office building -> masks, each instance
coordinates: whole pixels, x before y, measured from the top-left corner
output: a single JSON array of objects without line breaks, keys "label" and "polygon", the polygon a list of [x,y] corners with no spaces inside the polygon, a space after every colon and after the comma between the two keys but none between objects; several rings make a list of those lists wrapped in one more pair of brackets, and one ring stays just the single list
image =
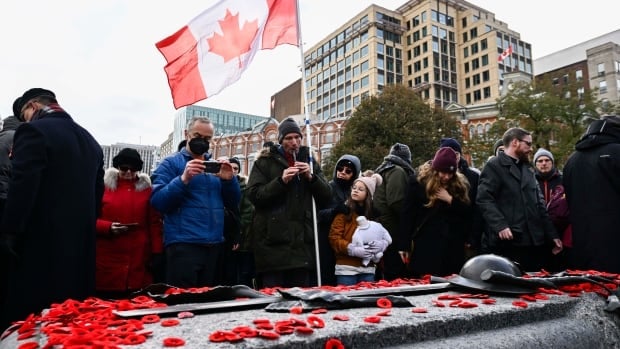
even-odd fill
[{"label": "office building", "polygon": [[309,110],[323,120],[333,117],[348,117],[363,98],[379,93],[386,84],[400,83],[412,88],[431,104],[444,108],[455,103],[463,106],[493,102],[500,96],[504,73],[518,71],[533,75],[531,45],[521,40],[519,33],[509,29],[507,24],[496,19],[494,14],[471,3],[459,0],[437,1],[411,0],[393,11],[376,5],[369,6],[305,52],[305,87]]},{"label": "office building", "polygon": [[[184,132],[188,122],[194,116],[208,117],[214,123],[216,135],[233,134],[251,129],[254,125],[267,119],[267,117],[224,110],[206,107],[193,105],[184,107],[175,113],[172,137],[172,146],[165,149],[168,150],[176,151],[178,144],[185,139]],[[170,153],[161,153],[162,158]]]},{"label": "office building", "polygon": [[598,99],[603,102],[607,101],[616,104],[620,102],[620,29],[539,58],[534,61],[534,70],[536,74],[536,79],[550,79],[554,85],[562,86],[577,82],[576,94],[581,94],[589,90],[596,90],[598,94]]}]

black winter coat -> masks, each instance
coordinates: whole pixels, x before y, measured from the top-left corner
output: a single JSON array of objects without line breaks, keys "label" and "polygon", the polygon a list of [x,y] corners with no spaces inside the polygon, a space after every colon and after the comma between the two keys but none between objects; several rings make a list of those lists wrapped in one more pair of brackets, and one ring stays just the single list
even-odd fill
[{"label": "black winter coat", "polygon": [[576,152],[571,155],[564,168],[563,179],[570,210],[570,219],[572,226],[573,252],[575,267],[584,270],[592,269],[620,274],[620,254],[617,250],[620,246],[620,124],[606,123],[602,120],[597,120],[590,126],[587,133],[576,145]]},{"label": "black winter coat", "polygon": [[93,295],[95,288],[95,260],[96,222],[104,189],[103,178],[103,155],[101,147],[92,136],[65,112],[52,112],[19,127],[14,136],[12,173],[6,205],[0,232],[14,236],[17,241],[16,251],[20,257],[10,271],[6,303],[1,312],[4,321],[23,320],[29,313],[38,313],[55,302],[62,302],[69,298],[80,300]]},{"label": "black winter coat", "polygon": [[[534,246],[541,246],[547,243],[551,244],[558,235],[546,211],[546,205],[538,184],[535,178],[533,169],[528,164],[517,165],[511,157],[502,152],[499,155],[489,160],[481,172],[476,202],[489,229],[484,232],[483,243],[483,249],[498,247],[501,243],[519,247]],[[513,240],[503,242],[499,238],[498,233],[507,227],[511,229],[513,236]]]},{"label": "black winter coat", "polygon": [[[318,210],[328,203],[331,197],[330,188],[323,176],[318,162],[313,163],[314,177],[311,182],[304,179],[295,178],[285,185],[281,180],[282,172],[289,166],[278,145],[262,151],[253,166],[250,174],[246,191],[248,197],[255,207],[255,212],[252,237],[252,242],[257,272],[269,272],[302,268],[312,269],[316,270],[312,205],[312,199],[314,196]],[[297,161],[308,161],[309,157],[308,147],[301,147],[297,156]]]}]

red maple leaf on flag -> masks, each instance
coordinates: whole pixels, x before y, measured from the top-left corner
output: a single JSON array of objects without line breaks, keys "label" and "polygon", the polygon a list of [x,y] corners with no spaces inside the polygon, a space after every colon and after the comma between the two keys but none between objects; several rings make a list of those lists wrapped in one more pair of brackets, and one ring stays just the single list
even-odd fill
[{"label": "red maple leaf on flag", "polygon": [[235,58],[239,58],[239,68],[242,64],[239,57],[243,54],[251,50],[251,45],[257,33],[258,29],[257,20],[250,22],[246,21],[241,29],[239,22],[239,13],[233,16],[228,8],[224,19],[218,21],[223,34],[223,36],[216,32],[212,37],[207,39],[210,49],[208,50],[223,57],[225,63]]}]

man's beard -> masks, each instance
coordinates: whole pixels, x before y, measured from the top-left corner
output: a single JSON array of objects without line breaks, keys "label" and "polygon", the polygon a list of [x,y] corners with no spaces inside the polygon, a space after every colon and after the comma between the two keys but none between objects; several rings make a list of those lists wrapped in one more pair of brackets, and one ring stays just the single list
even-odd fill
[{"label": "man's beard", "polygon": [[529,155],[529,153],[517,150],[516,153],[517,157],[518,155],[518,160],[523,163],[527,163],[526,164],[530,162]]}]

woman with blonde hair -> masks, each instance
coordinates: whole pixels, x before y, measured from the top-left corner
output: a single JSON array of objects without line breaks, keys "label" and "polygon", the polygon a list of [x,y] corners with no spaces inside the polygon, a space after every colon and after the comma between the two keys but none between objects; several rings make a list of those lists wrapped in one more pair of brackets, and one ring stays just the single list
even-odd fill
[{"label": "woman with blonde hair", "polygon": [[436,153],[432,161],[427,162],[418,168],[417,177],[411,180],[408,194],[404,203],[401,223],[400,244],[399,249],[404,260],[409,260],[409,267],[413,277],[419,277],[429,274],[437,276],[445,276],[459,272],[465,260],[464,247],[467,237],[466,222],[470,213],[471,201],[468,196],[469,184],[464,176],[457,171],[458,166],[456,153],[450,147],[442,147]]}]

